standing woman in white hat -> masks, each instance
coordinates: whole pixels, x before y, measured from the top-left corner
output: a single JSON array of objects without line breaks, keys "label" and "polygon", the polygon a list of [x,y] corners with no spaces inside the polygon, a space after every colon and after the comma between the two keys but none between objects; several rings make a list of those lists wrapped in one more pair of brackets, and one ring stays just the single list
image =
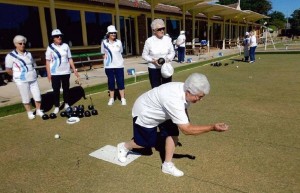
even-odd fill
[{"label": "standing woman in white hat", "polygon": [[178,63],[184,63],[185,59],[185,49],[186,43],[185,45],[186,40],[185,31],[180,31],[180,35],[178,37],[176,41],[176,45],[178,46]]},{"label": "standing woman in white hat", "polygon": [[45,54],[46,56],[46,63],[47,75],[48,79],[52,84],[53,91],[54,95],[54,105],[55,107],[53,113],[57,114],[59,111],[60,100],[59,102],[60,95],[60,91],[61,85],[63,90],[63,97],[65,105],[64,107],[65,109],[69,107],[69,92],[71,68],[75,75],[75,76],[79,78],[79,75],[75,68],[70,49],[68,44],[62,42],[63,35],[59,29],[54,29],[51,34],[53,43],[48,46]]},{"label": "standing woman in white hat", "polygon": [[35,100],[36,111],[36,115],[42,117],[43,113],[40,108],[41,106],[41,98],[40,91],[37,80],[37,74],[34,68],[36,65],[30,52],[26,51],[25,46],[27,41],[26,37],[20,35],[14,36],[13,42],[16,49],[12,51],[6,56],[5,61],[6,70],[8,74],[13,76],[13,79],[16,84],[18,88],[25,108],[29,119],[33,119],[36,117],[31,110],[30,101],[30,92]]},{"label": "standing woman in white hat", "polygon": [[167,83],[172,81],[172,76],[167,77],[163,77],[161,73],[161,69],[162,65],[158,63],[158,59],[162,58],[164,59],[166,63],[170,63],[173,59],[175,55],[175,53],[171,38],[167,36],[165,36],[165,24],[163,20],[161,19],[156,19],[152,21],[151,26],[153,35],[146,40],[143,51],[142,55],[143,59],[147,61],[148,62],[148,66],[149,78],[152,89],[153,88],[160,86],[162,84]]},{"label": "standing woman in white hat", "polygon": [[108,88],[110,96],[108,104],[109,106],[113,105],[114,101],[115,81],[117,85],[121,98],[121,103],[122,105],[126,105],[125,93],[124,74],[124,60],[122,56],[123,49],[121,41],[117,39],[117,31],[115,27],[116,26],[111,25],[107,27],[107,29],[106,38],[102,41],[101,46],[101,53],[104,54],[104,64],[105,72],[107,76],[108,80]]}]

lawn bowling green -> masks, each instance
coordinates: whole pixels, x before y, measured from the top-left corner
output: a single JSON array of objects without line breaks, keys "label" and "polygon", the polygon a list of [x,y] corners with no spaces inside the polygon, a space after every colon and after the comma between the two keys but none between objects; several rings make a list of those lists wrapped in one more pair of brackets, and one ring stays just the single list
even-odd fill
[{"label": "lawn bowling green", "polygon": [[[176,178],[162,173],[160,154],[152,148],[152,154],[141,156],[124,167],[88,155],[108,145],[115,147],[119,142],[129,140],[132,136],[132,127],[131,108],[136,98],[150,88],[149,80],[126,86],[126,91],[127,106],[123,106],[116,101],[112,107],[107,106],[107,91],[93,94],[93,103],[98,111],[99,115],[81,119],[75,124],[66,124],[67,118],[59,116],[55,119],[44,121],[39,117],[29,121],[25,113],[18,114],[1,118],[0,123],[0,192],[74,192],[78,193],[95,192],[167,192],[217,192],[221,193],[260,192],[300,192],[299,160],[300,154],[299,116],[300,112],[300,75],[299,54],[277,54],[258,54],[259,59],[253,64],[242,62],[243,55],[223,60],[218,57],[219,61],[228,66],[211,67],[210,63],[218,61],[208,61],[205,65],[182,71],[176,71],[173,77],[173,81],[184,81],[187,76],[193,72],[198,72],[206,74],[211,84],[211,92],[200,102],[191,106],[189,112],[191,123],[207,124],[224,121],[230,126],[230,130],[223,133],[212,132],[198,136],[186,136],[181,133],[179,138],[182,146],[175,149],[174,164],[186,174],[182,177]],[[77,105],[90,106],[90,99],[78,101]],[[61,136],[60,140],[53,138],[57,133]]]}]

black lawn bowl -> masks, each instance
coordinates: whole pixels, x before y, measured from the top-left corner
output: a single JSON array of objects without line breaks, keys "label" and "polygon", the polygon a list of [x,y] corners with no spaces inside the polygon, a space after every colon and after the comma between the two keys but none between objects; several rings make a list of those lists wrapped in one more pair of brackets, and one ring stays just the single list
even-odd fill
[{"label": "black lawn bowl", "polygon": [[94,106],[93,105],[89,105],[88,108],[89,110],[93,110],[94,108]]},{"label": "black lawn bowl", "polygon": [[48,120],[49,118],[48,114],[44,114],[42,117],[43,120]]},{"label": "black lawn bowl", "polygon": [[78,117],[78,112],[77,111],[73,111],[71,115],[71,117]]},{"label": "black lawn bowl", "polygon": [[84,113],[84,109],[80,108],[79,108],[77,112],[80,113],[84,114],[82,113]]},{"label": "black lawn bowl", "polygon": [[68,107],[66,110],[67,115],[68,114],[71,114],[73,111],[72,107]]},{"label": "black lawn bowl", "polygon": [[61,117],[67,117],[67,113],[64,111],[63,110],[60,114]]},{"label": "black lawn bowl", "polygon": [[98,115],[98,111],[95,109],[94,108],[91,112],[92,115]]},{"label": "black lawn bowl", "polygon": [[73,112],[77,112],[78,111],[78,107],[77,106],[73,106],[72,110]]},{"label": "black lawn bowl", "polygon": [[234,64],[234,61],[230,62],[233,64]]},{"label": "black lawn bowl", "polygon": [[230,64],[226,63],[225,62],[224,66],[228,66]]},{"label": "black lawn bowl", "polygon": [[79,118],[83,118],[84,117],[84,113],[79,112],[78,115]]},{"label": "black lawn bowl", "polygon": [[90,117],[91,115],[90,111],[85,111],[84,116],[86,117]]},{"label": "black lawn bowl", "polygon": [[49,117],[51,118],[49,119],[53,119],[57,118],[56,114],[54,113],[50,113]]},{"label": "black lawn bowl", "polygon": [[219,62],[219,66],[222,66],[222,64],[223,63]]},{"label": "black lawn bowl", "polygon": [[84,105],[80,105],[79,104],[78,109],[83,109],[84,111]]},{"label": "black lawn bowl", "polygon": [[163,58],[159,58],[157,62],[158,64],[163,65],[165,63],[165,59]]}]

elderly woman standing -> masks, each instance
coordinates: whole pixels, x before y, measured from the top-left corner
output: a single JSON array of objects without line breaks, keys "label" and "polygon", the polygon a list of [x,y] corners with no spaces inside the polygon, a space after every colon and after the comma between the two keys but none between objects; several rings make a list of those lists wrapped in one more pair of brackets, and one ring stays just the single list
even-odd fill
[{"label": "elderly woman standing", "polygon": [[6,56],[5,60],[5,64],[6,70],[8,74],[13,76],[13,79],[16,84],[18,88],[25,108],[29,119],[33,119],[36,117],[31,110],[30,101],[30,92],[35,100],[36,111],[36,115],[42,117],[44,114],[40,108],[41,106],[41,98],[40,91],[37,80],[37,74],[34,68],[36,65],[30,52],[25,50],[25,45],[27,41],[26,37],[20,35],[14,36],[13,42],[16,48],[16,49],[12,51]]},{"label": "elderly woman standing", "polygon": [[59,108],[60,102],[59,104],[60,94],[60,88],[62,85],[63,93],[63,97],[65,105],[64,107],[65,109],[69,107],[69,92],[71,67],[76,77],[77,76],[79,79],[79,75],[75,67],[68,44],[62,42],[63,35],[59,29],[56,29],[51,32],[53,43],[48,46],[45,54],[46,56],[46,64],[47,74],[48,80],[52,82],[52,86],[54,95],[54,102],[55,108],[53,113],[57,114],[59,112]]},{"label": "elderly woman standing", "polygon": [[256,37],[254,31],[251,31],[250,34],[250,49],[249,53],[250,57],[250,62],[248,63],[254,63],[255,61],[255,52],[257,45]]},{"label": "elderly woman standing", "polygon": [[117,32],[115,26],[111,25],[107,27],[107,31],[106,38],[102,41],[101,46],[101,51],[104,55],[104,64],[105,72],[107,76],[108,80],[108,86],[110,97],[108,104],[109,106],[113,105],[114,101],[114,97],[115,83],[116,81],[121,98],[121,103],[122,105],[126,105],[125,92],[124,93],[125,88],[124,79],[124,60],[122,56],[123,49],[121,41],[116,38]]},{"label": "elderly woman standing", "polygon": [[175,55],[174,48],[171,41],[170,37],[164,35],[165,29],[165,24],[163,20],[161,19],[156,19],[151,23],[151,27],[153,32],[153,36],[150,37],[146,40],[142,55],[143,59],[145,59],[148,63],[149,80],[152,88],[157,87],[162,84],[173,81],[172,80],[172,76],[168,78],[166,78],[162,77],[161,72],[161,66],[158,62],[159,57],[160,58],[164,58],[166,62],[171,62],[173,59]]}]

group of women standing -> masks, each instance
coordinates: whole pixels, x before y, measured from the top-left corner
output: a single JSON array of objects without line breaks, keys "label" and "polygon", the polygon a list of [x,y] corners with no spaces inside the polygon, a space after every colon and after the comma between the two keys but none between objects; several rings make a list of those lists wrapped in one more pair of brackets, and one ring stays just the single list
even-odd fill
[{"label": "group of women standing", "polygon": [[[25,47],[27,40],[23,35],[18,35],[12,40],[16,48],[6,56],[5,61],[6,71],[13,76],[14,81],[19,91],[26,111],[29,119],[34,119],[36,115],[42,117],[44,114],[41,108],[41,95],[37,79],[37,74],[35,68],[36,64],[30,52],[26,51]],[[60,100],[60,88],[62,87],[63,91],[64,109],[69,108],[70,94],[69,90],[71,71],[73,71],[75,76],[79,79],[79,75],[74,64],[69,45],[62,42],[63,34],[59,29],[54,29],[51,34],[52,43],[48,46],[45,54],[46,62],[47,77],[52,86],[53,90],[54,108],[53,113],[57,114],[59,112]],[[169,63],[173,60],[175,53],[171,38],[165,35],[165,25],[163,19],[155,19],[151,25],[153,35],[146,40],[142,56],[148,63],[149,80],[152,88],[156,87],[162,84],[172,81],[172,76],[166,78],[162,76],[161,71],[162,66],[158,60],[162,58]],[[114,105],[115,83],[117,86],[117,90],[121,97],[121,105],[126,105],[124,75],[124,60],[122,56],[123,48],[121,41],[117,39],[117,31],[114,25],[108,26],[106,36],[101,43],[101,51],[104,55],[104,66],[108,81],[107,80],[109,95],[108,106]],[[30,94],[34,98],[36,110],[35,115],[31,108],[30,101],[31,97]]]},{"label": "group of women standing", "polygon": [[[18,35],[12,40],[16,48],[8,54],[5,59],[5,64],[7,73],[13,76],[13,79],[18,88],[26,111],[29,119],[34,119],[36,115],[42,117],[44,114],[41,108],[41,95],[37,79],[37,74],[34,68],[36,64],[30,52],[26,51],[25,47],[27,40],[23,35]],[[69,46],[62,42],[63,35],[59,29],[54,29],[51,34],[51,37],[53,41],[48,47],[45,54],[46,56],[46,63],[47,77],[52,86],[53,90],[54,108],[53,113],[57,114],[59,111],[60,88],[63,87],[63,96],[65,108],[69,107],[69,92],[71,68],[76,76],[79,77],[79,75],[75,68],[74,62],[73,62]],[[36,109],[35,113],[31,110],[30,99],[31,99],[30,94],[31,94],[35,102]]]}]

